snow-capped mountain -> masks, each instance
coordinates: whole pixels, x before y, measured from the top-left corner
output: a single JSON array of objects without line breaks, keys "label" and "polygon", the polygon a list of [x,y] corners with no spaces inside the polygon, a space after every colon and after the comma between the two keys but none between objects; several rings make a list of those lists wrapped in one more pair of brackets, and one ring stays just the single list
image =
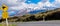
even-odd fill
[{"label": "snow-capped mountain", "polygon": [[47,11],[57,9],[54,7],[45,7],[41,9],[36,9],[36,10],[33,8],[26,8],[25,10],[23,9],[17,12],[18,13],[14,16],[17,16],[18,14],[18,16],[26,14],[35,14],[39,12],[46,12]]}]

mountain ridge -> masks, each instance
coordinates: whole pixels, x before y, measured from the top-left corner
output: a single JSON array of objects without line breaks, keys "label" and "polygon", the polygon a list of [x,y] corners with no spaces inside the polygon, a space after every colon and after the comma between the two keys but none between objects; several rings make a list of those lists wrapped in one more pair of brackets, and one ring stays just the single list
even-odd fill
[{"label": "mountain ridge", "polygon": [[[56,19],[60,20],[59,16],[60,18],[59,13],[60,15],[60,8],[58,8],[54,10],[50,10],[48,11],[35,14],[28,14],[21,16],[16,16],[8,18],[9,22],[23,22],[34,21],[39,21],[43,20],[43,16],[45,19],[46,20],[58,20]],[[1,21],[3,21],[3,19],[0,20]]]}]

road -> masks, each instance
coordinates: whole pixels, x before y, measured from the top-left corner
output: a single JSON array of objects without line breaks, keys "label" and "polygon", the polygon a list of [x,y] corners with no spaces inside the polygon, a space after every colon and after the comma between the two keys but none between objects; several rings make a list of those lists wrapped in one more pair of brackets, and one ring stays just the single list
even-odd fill
[{"label": "road", "polygon": [[57,21],[41,21],[29,22],[22,22],[12,23],[15,24],[18,26],[60,26],[60,20],[55,20]]}]

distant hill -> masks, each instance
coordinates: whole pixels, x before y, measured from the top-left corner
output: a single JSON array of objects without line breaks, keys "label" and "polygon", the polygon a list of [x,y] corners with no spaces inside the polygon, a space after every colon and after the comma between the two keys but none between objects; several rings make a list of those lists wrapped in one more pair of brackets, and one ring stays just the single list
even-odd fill
[{"label": "distant hill", "polygon": [[46,12],[48,10],[36,10],[28,12],[31,14],[35,14],[41,12]]},{"label": "distant hill", "polygon": [[[60,8],[58,8],[54,10],[45,11],[47,12],[42,12],[35,14],[28,14],[21,16],[16,16],[8,18],[9,22],[21,22],[19,21],[23,22],[34,21],[39,21],[43,20],[43,16],[47,22],[47,20],[60,20]],[[6,20],[2,19],[0,21],[2,22]]]}]

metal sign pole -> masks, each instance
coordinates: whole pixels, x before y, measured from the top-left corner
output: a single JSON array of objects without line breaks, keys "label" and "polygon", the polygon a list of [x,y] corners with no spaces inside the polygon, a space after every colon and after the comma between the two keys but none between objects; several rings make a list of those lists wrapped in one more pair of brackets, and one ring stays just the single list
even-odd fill
[{"label": "metal sign pole", "polygon": [[6,17],[6,26],[8,26],[8,19]]},{"label": "metal sign pole", "polygon": [[45,17],[43,15],[43,21],[45,21]]}]

